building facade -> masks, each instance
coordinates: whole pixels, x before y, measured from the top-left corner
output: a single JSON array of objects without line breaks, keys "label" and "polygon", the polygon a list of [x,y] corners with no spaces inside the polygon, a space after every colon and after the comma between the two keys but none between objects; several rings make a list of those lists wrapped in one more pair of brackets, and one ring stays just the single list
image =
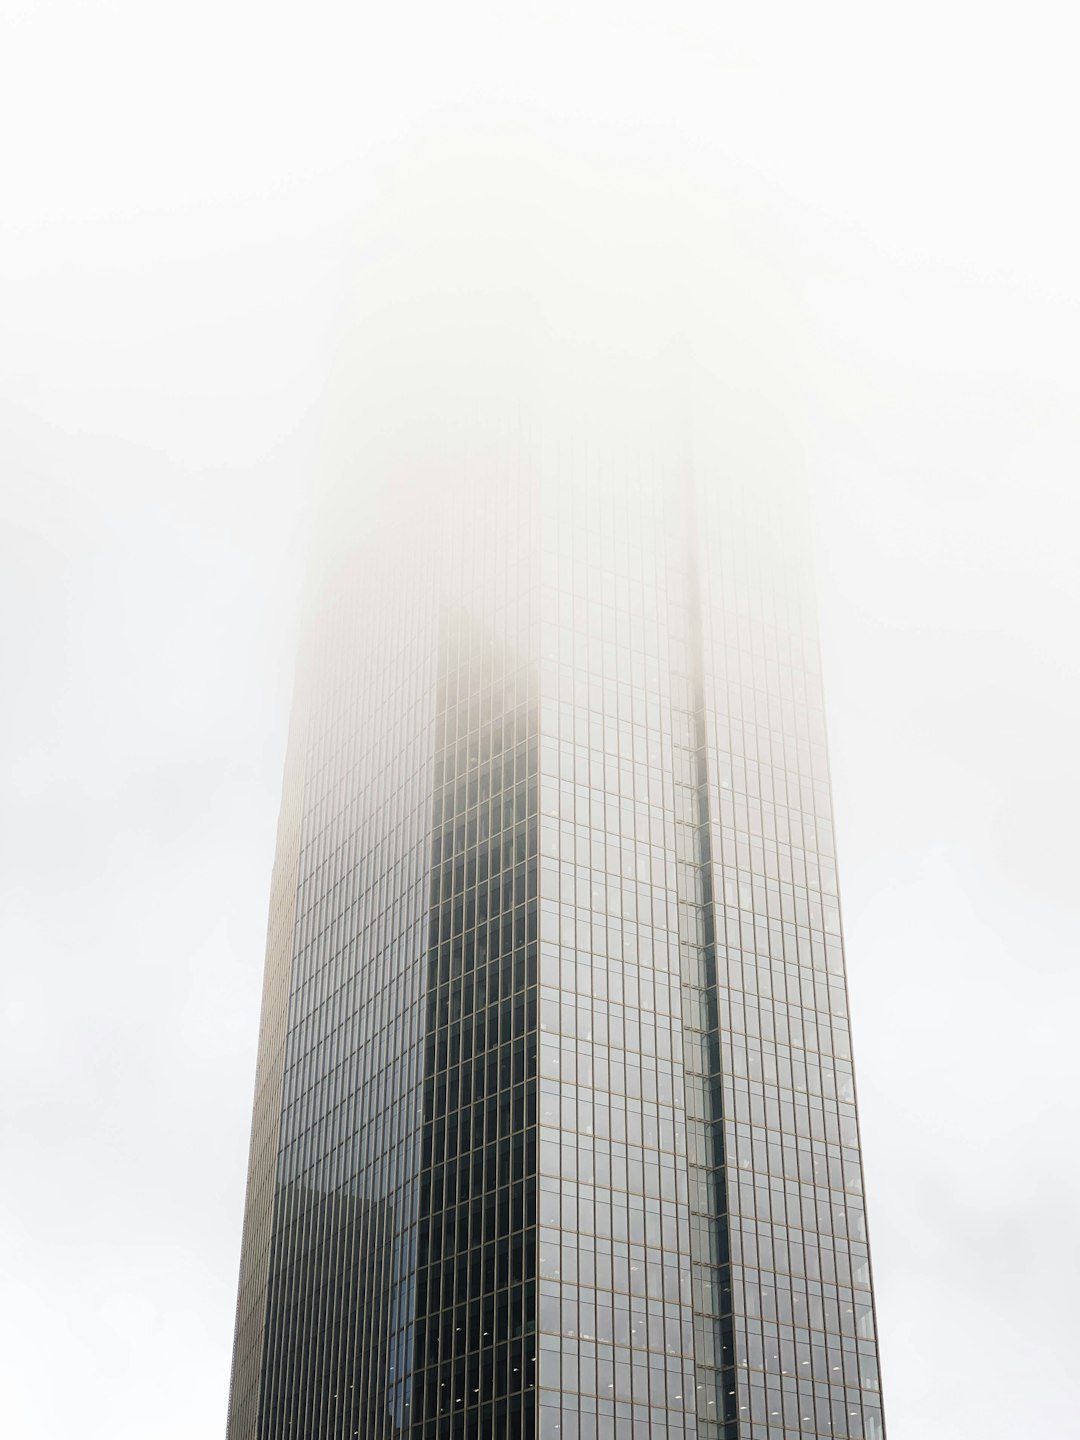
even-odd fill
[{"label": "building facade", "polygon": [[725,457],[696,442],[668,454],[622,414],[618,426],[562,425],[556,446],[521,424],[476,438],[431,433],[378,455],[388,482],[365,493],[360,519],[339,523],[303,647],[273,886],[228,1435],[238,1440],[883,1440],[883,1428],[806,516],[795,490],[757,474],[733,479]]}]

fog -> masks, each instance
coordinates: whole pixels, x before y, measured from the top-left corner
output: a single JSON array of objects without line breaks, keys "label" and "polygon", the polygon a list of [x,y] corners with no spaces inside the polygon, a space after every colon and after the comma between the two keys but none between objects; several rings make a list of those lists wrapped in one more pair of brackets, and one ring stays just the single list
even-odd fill
[{"label": "fog", "polygon": [[[331,6],[47,4],[0,2],[0,494],[2,1125],[0,1380],[8,1433],[21,1439],[198,1440],[224,1432],[267,899],[314,487],[369,457],[373,435],[406,422],[413,383],[439,408],[435,439],[481,394],[544,411],[581,395],[581,375],[617,372],[652,395],[657,375],[749,459],[760,434],[806,478],[813,502],[831,753],[887,1423],[891,1440],[1064,1436],[1075,1427],[1077,1134],[1077,806],[1080,801],[1077,528],[1080,207],[1074,182],[1076,20],[1065,7],[857,6],[399,6],[393,14]],[[612,384],[605,424],[626,413]]]}]

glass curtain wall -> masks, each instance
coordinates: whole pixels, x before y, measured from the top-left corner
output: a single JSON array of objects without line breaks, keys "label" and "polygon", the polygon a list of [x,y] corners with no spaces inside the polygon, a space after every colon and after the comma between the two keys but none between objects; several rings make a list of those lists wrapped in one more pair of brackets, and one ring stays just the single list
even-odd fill
[{"label": "glass curtain wall", "polygon": [[718,484],[706,473],[696,476],[695,512],[709,825],[707,843],[715,908],[722,1136],[718,1152],[726,1158],[739,1440],[793,1440],[810,1436],[880,1440],[883,1433],[819,660],[805,499],[794,488],[742,480]]},{"label": "glass curtain wall", "polygon": [[709,452],[669,454],[626,430],[561,426],[558,446],[520,422],[466,450],[434,441],[388,468],[404,489],[365,512],[364,542],[343,552],[309,625],[276,870],[228,1440],[534,1440],[879,1440],[883,1437],[806,517],[793,493],[770,482],[737,482]]}]

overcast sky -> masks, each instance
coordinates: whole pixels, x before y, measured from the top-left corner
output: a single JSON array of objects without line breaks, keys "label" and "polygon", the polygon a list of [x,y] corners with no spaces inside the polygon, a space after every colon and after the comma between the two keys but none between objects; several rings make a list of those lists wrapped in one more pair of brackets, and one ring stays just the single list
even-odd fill
[{"label": "overcast sky", "polygon": [[317,416],[333,367],[336,306],[357,204],[415,136],[477,124],[659,170],[688,152],[784,285],[801,343],[800,430],[814,490],[835,799],[890,1440],[1010,1440],[1077,1433],[1078,948],[1080,391],[1077,22],[1066,4],[575,5],[362,7],[197,0],[184,6],[0,0],[0,962],[3,966],[0,1377],[6,1432],[19,1440],[215,1440],[223,1436],[265,922],[311,481],[322,459]]}]

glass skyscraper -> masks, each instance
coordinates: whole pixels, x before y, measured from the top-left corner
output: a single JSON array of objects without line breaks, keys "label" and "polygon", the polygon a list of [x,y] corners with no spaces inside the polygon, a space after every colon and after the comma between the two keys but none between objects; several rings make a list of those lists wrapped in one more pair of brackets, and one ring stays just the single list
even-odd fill
[{"label": "glass skyscraper", "polygon": [[556,435],[525,418],[384,434],[364,459],[379,481],[336,518],[305,628],[274,875],[229,1418],[228,1440],[881,1440],[883,1430],[806,514],[796,488],[742,467],[671,415],[669,450],[624,395],[612,415],[563,414]]}]

